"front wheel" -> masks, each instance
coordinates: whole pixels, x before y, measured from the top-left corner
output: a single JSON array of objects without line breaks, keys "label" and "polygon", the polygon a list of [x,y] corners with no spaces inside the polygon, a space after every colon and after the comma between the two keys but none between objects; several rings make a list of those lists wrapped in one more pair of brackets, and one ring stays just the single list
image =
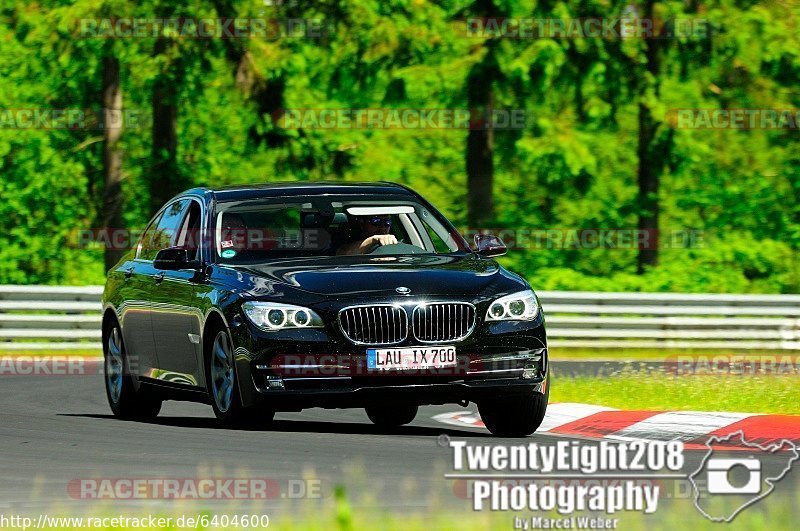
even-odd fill
[{"label": "front wheel", "polygon": [[533,434],[540,426],[545,416],[549,395],[549,378],[546,382],[546,390],[544,394],[536,393],[521,395],[509,395],[483,400],[478,403],[478,409],[482,420],[487,428],[493,435],[508,437],[523,437]]},{"label": "front wheel", "polygon": [[409,405],[405,406],[369,406],[365,407],[367,415],[372,422],[376,425],[383,428],[393,428],[408,424],[413,421],[417,414],[418,410],[418,406],[414,405]]},{"label": "front wheel", "polygon": [[224,330],[219,330],[213,335],[213,339],[207,346],[209,350],[207,360],[208,390],[215,415],[222,425],[229,426],[255,427],[269,425],[274,418],[274,411],[251,408],[246,408],[242,405],[239,393],[232,344],[229,334]]},{"label": "front wheel", "polygon": [[162,401],[148,395],[142,390],[137,391],[134,386],[126,351],[119,325],[115,323],[108,329],[104,346],[104,371],[106,392],[109,405],[114,415],[119,418],[128,419],[148,419],[155,418],[161,410]]}]

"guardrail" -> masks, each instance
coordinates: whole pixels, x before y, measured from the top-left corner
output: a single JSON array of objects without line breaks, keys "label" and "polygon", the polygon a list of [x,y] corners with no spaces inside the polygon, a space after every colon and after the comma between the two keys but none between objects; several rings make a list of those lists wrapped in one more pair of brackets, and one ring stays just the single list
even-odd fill
[{"label": "guardrail", "polygon": [[63,286],[36,286],[0,285],[0,350],[55,350],[74,349],[101,350],[101,304],[102,286],[71,287]]},{"label": "guardrail", "polygon": [[567,292],[542,291],[538,293],[546,316],[549,342],[552,346],[608,348],[679,348],[786,350],[800,350],[800,295],[755,295],[643,293]]},{"label": "guardrail", "polygon": [[[785,350],[800,350],[800,295],[758,295],[584,292],[538,291],[547,319],[549,345],[556,347],[616,348],[678,348]],[[73,287],[57,286],[20,286],[0,285],[0,350],[83,349],[100,350],[100,301],[102,286]]]}]

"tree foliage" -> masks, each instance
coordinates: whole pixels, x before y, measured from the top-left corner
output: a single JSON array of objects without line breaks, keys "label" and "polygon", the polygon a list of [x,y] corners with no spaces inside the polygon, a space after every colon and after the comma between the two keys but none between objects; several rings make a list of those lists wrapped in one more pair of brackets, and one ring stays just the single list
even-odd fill
[{"label": "tree foliage", "polygon": [[[155,204],[182,186],[299,180],[392,181],[411,186],[430,199],[462,229],[472,229],[467,204],[486,204],[470,200],[467,153],[471,131],[449,129],[285,128],[279,119],[285,109],[368,108],[465,109],[490,99],[494,109],[524,109],[526,120],[522,130],[494,130],[488,141],[492,174],[492,212],[481,227],[513,230],[519,247],[502,260],[540,289],[651,290],[731,292],[800,292],[800,129],[695,129],[678,127],[674,109],[797,109],[800,105],[800,8],[794,0],[746,1],[493,0],[231,1],[42,1],[2,0],[0,10],[0,109],[102,109],[103,57],[119,59],[124,106],[143,115],[144,121],[125,128],[117,146],[122,150],[123,225],[135,229],[145,226]],[[81,248],[74,239],[79,230],[100,226],[103,219],[103,131],[96,128],[18,128],[4,121],[0,129],[0,215],[8,228],[0,234],[0,283],[102,283],[104,270],[102,248]],[[692,235],[660,248],[659,263],[638,273],[636,248],[585,248],[521,240],[533,230],[635,229],[643,209],[637,181],[641,108],[652,117],[650,144],[658,147],[658,186],[659,225],[664,234]],[[536,19],[620,18],[648,3],[659,21],[692,19],[707,22],[707,33],[674,35],[653,43],[640,38],[519,38],[469,34],[469,17],[497,16]],[[238,39],[192,39],[169,33],[147,38],[88,38],[80,33],[81,19],[161,16],[188,18],[249,18],[318,21],[320,34]],[[163,124],[163,107],[176,108],[174,146],[155,137],[152,123]],[[648,45],[658,44],[658,69],[648,68]]]}]

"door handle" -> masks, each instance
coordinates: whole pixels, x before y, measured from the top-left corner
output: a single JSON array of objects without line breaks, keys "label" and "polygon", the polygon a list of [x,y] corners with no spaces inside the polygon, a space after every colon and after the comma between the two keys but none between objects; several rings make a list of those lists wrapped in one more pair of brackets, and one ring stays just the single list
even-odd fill
[{"label": "door handle", "polygon": [[165,272],[164,271],[160,271],[162,272],[157,273],[154,277],[156,284],[160,284],[163,280],[165,276]]},{"label": "door handle", "polygon": [[127,280],[131,278],[133,274],[134,270],[134,269],[132,266],[124,271],[124,276],[126,281]]}]

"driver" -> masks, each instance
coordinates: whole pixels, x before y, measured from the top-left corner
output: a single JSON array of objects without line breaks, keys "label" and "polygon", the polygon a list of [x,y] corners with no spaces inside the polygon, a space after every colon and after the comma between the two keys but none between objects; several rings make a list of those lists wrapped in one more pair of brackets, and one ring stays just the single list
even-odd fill
[{"label": "driver", "polygon": [[389,233],[392,225],[392,220],[391,216],[385,215],[376,215],[374,216],[356,216],[350,223],[354,240],[345,244],[341,245],[337,251],[337,255],[352,255],[367,254],[371,252],[376,248],[380,246],[398,244],[397,238],[394,235]]}]

